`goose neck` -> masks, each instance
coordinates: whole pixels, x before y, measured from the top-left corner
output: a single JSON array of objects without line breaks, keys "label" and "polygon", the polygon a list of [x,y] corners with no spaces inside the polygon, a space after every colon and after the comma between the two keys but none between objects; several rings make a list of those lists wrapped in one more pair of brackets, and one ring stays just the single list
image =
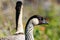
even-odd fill
[{"label": "goose neck", "polygon": [[34,40],[33,34],[33,30],[34,28],[32,22],[29,22],[26,28],[25,33],[25,40]]}]

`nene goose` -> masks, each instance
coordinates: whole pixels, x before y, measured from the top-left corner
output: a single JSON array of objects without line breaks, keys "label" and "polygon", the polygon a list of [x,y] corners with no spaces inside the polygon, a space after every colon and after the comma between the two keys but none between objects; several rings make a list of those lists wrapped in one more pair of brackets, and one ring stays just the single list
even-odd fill
[{"label": "nene goose", "polygon": [[[27,22],[25,29],[25,35],[24,32],[22,22],[22,6],[23,8],[22,3],[21,1],[17,1],[16,6],[16,29],[17,31],[15,35],[6,37],[7,38],[1,38],[0,40],[34,40],[33,33],[33,29],[35,25],[47,24],[45,23],[47,23],[45,19],[42,17],[38,15],[35,15],[29,18],[29,20]],[[20,11],[20,9],[21,9],[21,10]],[[19,16],[19,14],[20,14],[20,15]]]}]

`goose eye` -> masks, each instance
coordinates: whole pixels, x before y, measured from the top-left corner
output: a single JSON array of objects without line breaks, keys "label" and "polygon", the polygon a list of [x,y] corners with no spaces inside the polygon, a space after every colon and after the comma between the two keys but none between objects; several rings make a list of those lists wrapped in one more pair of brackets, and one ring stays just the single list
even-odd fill
[{"label": "goose eye", "polygon": [[43,20],[42,16],[41,19],[42,20]]}]

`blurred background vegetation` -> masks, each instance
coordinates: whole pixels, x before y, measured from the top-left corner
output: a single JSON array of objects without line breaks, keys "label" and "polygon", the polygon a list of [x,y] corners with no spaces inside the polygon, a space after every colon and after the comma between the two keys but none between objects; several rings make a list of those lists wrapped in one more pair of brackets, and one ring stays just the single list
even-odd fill
[{"label": "blurred background vegetation", "polygon": [[[26,23],[29,18],[34,15],[39,15],[47,18],[47,21],[50,23],[47,25],[39,25],[36,27],[34,27],[34,36],[35,40],[60,40],[60,0],[24,0],[24,4],[22,5],[24,5],[23,12],[23,19],[24,29],[26,24]],[[0,38],[5,37],[11,35],[12,35],[16,32],[16,28],[15,30],[16,27],[15,24],[16,26],[15,22],[15,18],[16,14],[15,16],[16,13],[15,8],[16,4],[16,0],[0,0]]]}]

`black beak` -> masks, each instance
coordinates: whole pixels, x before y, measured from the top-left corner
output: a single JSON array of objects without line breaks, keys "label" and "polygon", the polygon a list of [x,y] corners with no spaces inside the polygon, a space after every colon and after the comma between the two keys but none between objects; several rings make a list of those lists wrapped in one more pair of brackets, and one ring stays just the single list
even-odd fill
[{"label": "black beak", "polygon": [[43,18],[42,24],[48,24],[48,22],[44,19]]}]

